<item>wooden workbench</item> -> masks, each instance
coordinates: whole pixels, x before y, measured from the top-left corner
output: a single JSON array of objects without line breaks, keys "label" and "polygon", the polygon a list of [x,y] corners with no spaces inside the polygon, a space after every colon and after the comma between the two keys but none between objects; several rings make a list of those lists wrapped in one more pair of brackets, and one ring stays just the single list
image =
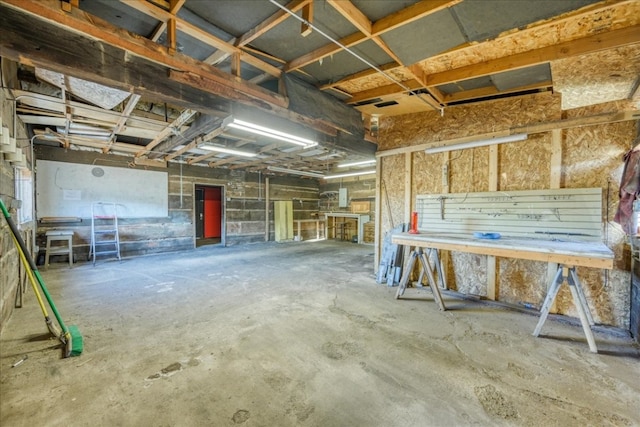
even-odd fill
[{"label": "wooden workbench", "polygon": [[575,270],[576,266],[606,269],[613,269],[614,254],[607,246],[600,242],[578,242],[560,238],[547,240],[522,237],[502,237],[498,239],[486,239],[474,238],[472,234],[442,233],[422,233],[418,234],[400,233],[392,237],[392,243],[414,248],[397,292],[397,299],[404,293],[413,264],[419,259],[422,264],[424,273],[426,273],[436,301],[443,311],[445,308],[433,276],[432,269],[428,258],[422,250],[435,251],[436,269],[443,279],[438,257],[438,250],[456,251],[469,253],[556,263],[558,267],[541,310],[540,319],[534,331],[534,336],[538,336],[560,287],[564,283],[568,283],[591,351],[595,353],[597,349],[591,328],[594,323],[582,287]]}]

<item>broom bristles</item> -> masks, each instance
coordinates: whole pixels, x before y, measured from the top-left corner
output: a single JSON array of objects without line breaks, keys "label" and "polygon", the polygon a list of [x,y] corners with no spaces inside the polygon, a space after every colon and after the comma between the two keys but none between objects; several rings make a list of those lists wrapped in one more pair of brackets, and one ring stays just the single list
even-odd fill
[{"label": "broom bristles", "polygon": [[65,339],[65,357],[73,357],[78,356],[82,353],[83,349],[83,339],[77,326],[69,326],[67,333],[64,335]]}]

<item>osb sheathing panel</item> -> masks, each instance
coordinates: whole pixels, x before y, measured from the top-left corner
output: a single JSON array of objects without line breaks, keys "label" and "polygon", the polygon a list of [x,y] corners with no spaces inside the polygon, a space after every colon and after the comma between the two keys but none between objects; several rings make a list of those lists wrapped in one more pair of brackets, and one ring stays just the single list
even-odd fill
[{"label": "osb sheathing panel", "polygon": [[488,179],[489,173],[489,147],[481,147],[468,150],[464,150],[452,152],[449,164],[449,192],[457,193],[489,191],[489,183]]},{"label": "osb sheathing panel", "polygon": [[[588,268],[578,268],[578,274],[584,286],[586,296],[596,322],[627,328],[629,320],[629,248],[619,226],[613,222],[617,201],[617,191],[623,165],[622,156],[629,149],[636,134],[636,122],[622,122],[611,124],[567,129],[562,132],[562,170],[561,187],[574,188],[598,187],[603,189],[603,215],[608,217],[605,235],[607,244],[615,254],[615,268],[609,272]],[[629,101],[621,101],[561,112],[560,97],[540,94],[526,99],[496,101],[475,107],[461,107],[446,109],[444,118],[436,113],[425,113],[384,119],[380,131],[379,145],[382,150],[475,134],[502,130],[517,125],[586,116],[629,109]],[[498,190],[508,191],[550,188],[551,132],[529,135],[528,141],[499,145]],[[516,304],[527,303],[540,307],[547,292],[547,263],[498,257],[496,293],[498,300]],[[450,192],[488,191],[488,147],[450,153]],[[448,286],[463,293],[486,295],[486,257],[452,252],[448,272]],[[427,155],[421,151],[413,153],[413,167],[412,204],[416,195],[442,192],[442,167],[445,154]],[[395,218],[401,218],[404,213],[404,154],[382,158],[383,174]],[[569,290],[564,285],[555,304],[559,313],[577,317]],[[382,233],[390,229],[383,191],[382,210]]]},{"label": "osb sheathing panel", "polygon": [[558,96],[546,92],[529,96],[524,96],[508,100],[496,100],[473,106],[467,105],[446,108],[443,115],[436,111],[424,113],[409,114],[404,116],[383,118],[380,123],[378,146],[379,151],[393,148],[452,139],[474,135],[480,135],[508,129],[512,127],[544,121],[557,120],[561,118],[560,100]]},{"label": "osb sheathing panel", "polygon": [[381,172],[381,226],[384,233],[404,222],[405,215],[404,206],[404,199],[405,195],[404,184],[405,159],[403,154],[394,156],[389,156],[382,159]]},{"label": "osb sheathing panel", "polygon": [[499,145],[499,171],[498,189],[502,191],[513,190],[536,190],[549,188],[550,182],[551,140],[551,133],[530,135],[526,141],[510,144]]},{"label": "osb sheathing panel", "polygon": [[640,72],[640,43],[615,49],[551,62],[551,68],[555,91],[562,94],[562,109],[570,109],[629,98],[633,91]]},{"label": "osb sheathing panel", "polygon": [[412,206],[415,207],[415,198],[413,195],[420,194],[426,194],[439,193],[443,192],[442,181],[442,154],[432,155],[428,155],[421,151],[413,153],[412,164],[413,172],[412,187]]},{"label": "osb sheathing panel", "polygon": [[[592,35],[640,24],[640,2],[627,2],[611,6],[595,12],[587,13],[551,24],[547,23],[534,24],[528,29],[520,30],[486,42],[475,44],[428,58],[418,63],[426,74],[432,74],[520,53],[586,37]],[[381,75],[376,74],[341,83],[338,87],[348,93],[355,93],[389,84],[388,79]],[[411,74],[405,69],[399,68],[387,72],[400,81],[405,81],[412,78]]]}]

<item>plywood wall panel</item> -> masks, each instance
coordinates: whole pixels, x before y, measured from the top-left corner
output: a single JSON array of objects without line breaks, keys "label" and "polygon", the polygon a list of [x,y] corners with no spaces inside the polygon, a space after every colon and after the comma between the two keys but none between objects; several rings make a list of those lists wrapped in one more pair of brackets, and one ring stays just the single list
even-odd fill
[{"label": "plywood wall panel", "polygon": [[531,135],[528,140],[511,144],[504,144],[499,147],[499,172],[498,191],[521,190],[535,190],[549,188],[550,178],[551,142],[551,133]]},{"label": "plywood wall panel", "polygon": [[618,48],[551,62],[551,68],[555,91],[562,94],[562,109],[569,109],[625,99],[633,92],[637,79],[640,74],[640,44],[636,44]]},{"label": "plywood wall panel", "polygon": [[[637,132],[637,123],[630,121],[611,124],[579,127],[561,130],[561,188],[603,188],[603,213],[605,242],[615,254],[615,269],[609,272],[581,267],[577,272],[585,287],[585,292],[596,322],[624,327],[629,323],[629,249],[627,238],[613,218],[618,204],[617,192],[623,166],[622,157],[632,144]],[[633,102],[625,100],[562,111],[560,96],[545,93],[509,100],[498,100],[474,106],[462,106],[446,109],[443,117],[438,112],[418,113],[381,120],[379,144],[381,150],[403,147],[478,134],[502,131],[515,126],[631,110]],[[528,141],[499,145],[498,150],[498,191],[529,190],[551,188],[551,150],[552,136],[550,131],[529,136]],[[547,263],[498,258],[497,296],[499,300],[516,304],[526,303],[541,307],[547,290]],[[451,152],[449,162],[449,193],[488,191],[489,173],[489,148],[483,147]],[[487,295],[486,257],[453,252],[447,267],[448,286],[463,293]],[[419,150],[413,154],[413,180],[411,194],[413,201],[417,194],[442,193],[442,167],[446,154],[428,155]],[[403,216],[404,184],[404,154],[380,158],[384,165],[382,176],[387,185],[393,211],[398,219]],[[569,291],[563,288],[556,303],[559,314],[577,316]],[[383,193],[382,208],[382,235],[390,229]]]},{"label": "plywood wall panel", "polygon": [[381,203],[381,222],[382,230],[387,231],[404,222],[405,213],[404,210],[404,198],[405,194],[404,185],[404,172],[405,168],[404,163],[405,162],[404,155],[388,156],[382,159],[381,194],[382,198]]},{"label": "plywood wall panel", "polygon": [[497,100],[477,105],[465,105],[446,108],[443,116],[438,112],[417,113],[383,119],[380,126],[380,134],[378,144],[379,150],[386,150],[403,146],[420,144],[476,135],[481,135],[508,129],[514,127],[544,121],[557,120],[561,118],[561,110],[558,96],[548,93],[540,93],[535,95],[519,97],[508,100]]},{"label": "plywood wall panel", "polygon": [[429,155],[422,152],[413,153],[412,205],[415,205],[415,195],[420,194],[439,193],[443,192],[442,187],[442,167],[444,154]]}]

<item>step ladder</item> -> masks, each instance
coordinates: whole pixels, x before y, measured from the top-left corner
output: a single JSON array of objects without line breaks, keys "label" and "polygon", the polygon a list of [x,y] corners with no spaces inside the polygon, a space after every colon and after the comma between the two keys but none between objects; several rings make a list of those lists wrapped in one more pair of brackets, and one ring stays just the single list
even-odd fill
[{"label": "step ladder", "polygon": [[114,254],[121,261],[117,209],[116,203],[96,202],[92,203],[91,232],[91,241],[89,257],[93,262],[94,267],[97,255]]}]

